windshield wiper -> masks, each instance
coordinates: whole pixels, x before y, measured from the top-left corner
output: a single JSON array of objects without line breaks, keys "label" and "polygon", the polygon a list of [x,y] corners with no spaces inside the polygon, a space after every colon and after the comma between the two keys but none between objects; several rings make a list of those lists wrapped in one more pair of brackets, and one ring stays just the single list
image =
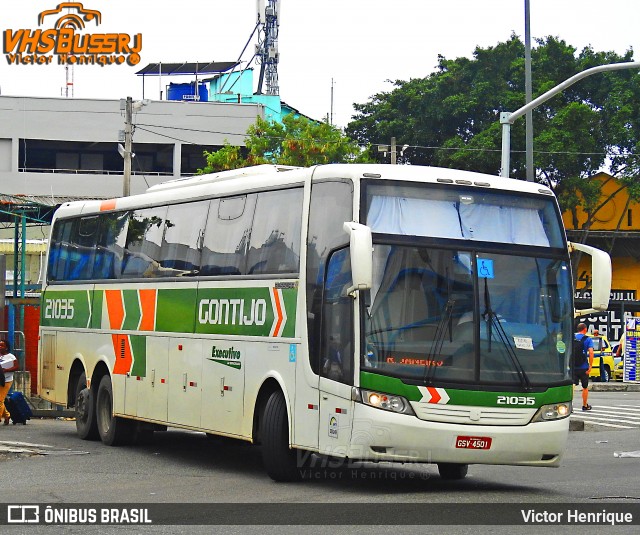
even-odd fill
[{"label": "windshield wiper", "polygon": [[451,337],[452,329],[452,314],[455,303],[455,299],[449,298],[446,304],[441,318],[436,327],[433,340],[426,360],[424,378],[425,383],[432,382],[436,367],[432,365],[436,354],[440,354],[444,341],[445,336],[448,331]]},{"label": "windshield wiper", "polygon": [[514,348],[504,328],[498,319],[497,315],[491,308],[490,291],[489,293],[487,277],[485,279],[485,289],[484,293],[485,301],[485,310],[482,315],[483,318],[487,323],[488,351],[491,352],[492,328],[494,326],[499,339],[505,348],[508,355],[517,373],[523,388],[526,390],[531,390],[531,384],[525,371],[517,356]]}]

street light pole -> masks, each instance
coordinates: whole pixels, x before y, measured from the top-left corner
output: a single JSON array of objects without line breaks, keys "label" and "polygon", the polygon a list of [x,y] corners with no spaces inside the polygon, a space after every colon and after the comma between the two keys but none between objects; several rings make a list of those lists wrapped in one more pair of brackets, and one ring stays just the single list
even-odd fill
[{"label": "street light pole", "polygon": [[[532,101],[532,74],[530,16],[530,0],[525,0],[525,105]],[[534,181],[535,170],[533,156],[533,133],[532,110],[526,111],[526,126],[525,124],[526,138],[525,144],[526,152],[526,177],[527,181]]]},{"label": "street light pole", "polygon": [[581,72],[571,77],[543,94],[524,106],[513,112],[502,112],[500,115],[500,124],[502,124],[502,154],[500,176],[509,178],[510,168],[510,138],[511,126],[518,118],[537,107],[576,82],[591,75],[602,72],[634,68],[640,68],[640,62],[627,62],[622,63],[603,65],[594,67]]}]

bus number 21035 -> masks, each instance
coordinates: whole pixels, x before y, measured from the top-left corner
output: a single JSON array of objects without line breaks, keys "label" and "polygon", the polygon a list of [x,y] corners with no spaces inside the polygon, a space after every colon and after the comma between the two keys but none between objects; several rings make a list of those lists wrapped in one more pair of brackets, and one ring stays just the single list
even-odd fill
[{"label": "bus number 21035", "polygon": [[69,298],[70,299],[63,298],[59,299],[45,299],[45,310],[44,317],[48,319],[58,319],[69,320],[74,318],[74,303],[75,299]]},{"label": "bus number 21035", "polygon": [[497,397],[497,404],[502,405],[522,405],[531,406],[535,405],[536,401],[534,397],[524,396],[509,396],[501,395]]}]

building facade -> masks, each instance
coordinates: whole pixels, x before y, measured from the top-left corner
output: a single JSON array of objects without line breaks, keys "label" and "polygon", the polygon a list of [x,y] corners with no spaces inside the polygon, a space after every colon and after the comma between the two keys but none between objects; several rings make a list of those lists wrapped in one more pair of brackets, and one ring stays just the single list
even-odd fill
[{"label": "building facade", "polygon": [[[589,325],[590,332],[596,329],[602,334],[606,334],[612,342],[619,340],[623,332],[624,316],[637,315],[640,311],[640,204],[629,197],[628,191],[624,184],[609,174],[602,172],[590,178],[602,183],[596,211],[592,215],[589,229],[584,230],[590,216],[579,207],[572,211],[564,211],[563,218],[569,240],[588,244],[603,250],[611,255],[612,265],[612,290],[609,311],[605,314],[593,314],[582,319]],[[590,296],[591,278],[590,259],[583,254],[576,270],[576,308],[587,308]]]},{"label": "building facade", "polygon": [[[48,98],[0,96],[0,194],[104,198],[121,196],[123,192],[123,160],[118,150],[118,143],[122,144],[125,120],[124,100],[110,100]],[[177,101],[145,101],[144,105],[133,115],[133,151],[135,155],[132,162],[131,194],[142,193],[150,186],[168,180],[195,173],[205,165],[204,150],[218,150],[225,142],[243,147],[247,129],[259,117],[264,118],[264,106],[259,103],[232,103]]]}]

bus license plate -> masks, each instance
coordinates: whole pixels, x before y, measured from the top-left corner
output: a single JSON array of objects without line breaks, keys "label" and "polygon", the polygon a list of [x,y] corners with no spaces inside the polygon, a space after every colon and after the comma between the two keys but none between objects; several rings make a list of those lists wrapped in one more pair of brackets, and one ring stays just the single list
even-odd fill
[{"label": "bus license plate", "polygon": [[490,449],[492,441],[492,438],[488,437],[461,436],[460,436],[458,436],[456,440],[456,448],[469,449],[481,449],[483,450]]}]

